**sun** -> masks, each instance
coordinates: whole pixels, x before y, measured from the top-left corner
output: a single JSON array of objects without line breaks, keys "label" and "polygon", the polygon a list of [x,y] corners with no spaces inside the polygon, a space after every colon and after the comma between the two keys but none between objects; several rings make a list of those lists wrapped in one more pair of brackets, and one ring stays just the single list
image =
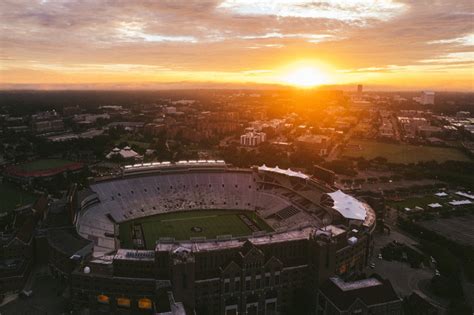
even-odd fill
[{"label": "sun", "polygon": [[309,88],[323,84],[327,83],[327,79],[325,74],[315,67],[309,66],[303,66],[305,67],[300,67],[290,70],[287,74],[283,75],[282,80],[287,84],[303,88]]}]

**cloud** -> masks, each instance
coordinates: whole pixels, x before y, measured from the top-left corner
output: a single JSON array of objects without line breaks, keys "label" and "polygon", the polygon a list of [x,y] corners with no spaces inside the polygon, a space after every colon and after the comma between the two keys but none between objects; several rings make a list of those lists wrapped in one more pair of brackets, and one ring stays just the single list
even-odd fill
[{"label": "cloud", "polygon": [[339,39],[338,37],[333,35],[327,34],[296,34],[290,33],[284,34],[277,32],[270,32],[272,33],[267,33],[259,35],[246,35],[238,37],[241,39],[251,39],[249,40],[258,39],[271,39],[294,38],[305,39],[309,42],[314,43],[318,43],[320,42]]},{"label": "cloud", "polygon": [[403,3],[387,0],[370,1],[364,0],[355,0],[347,1],[339,0],[325,1],[297,0],[290,1],[286,0],[262,0],[258,1],[250,0],[225,0],[217,7],[221,9],[227,9],[242,15],[272,15],[280,17],[288,17],[309,18],[332,19],[347,21],[361,21],[368,19],[386,20],[402,12],[406,8]]},{"label": "cloud", "polygon": [[469,34],[464,36],[450,39],[445,39],[429,41],[428,44],[457,44],[465,46],[473,46],[474,44],[474,34]]},{"label": "cloud", "polygon": [[[433,69],[449,69],[451,76],[463,75],[455,65],[472,61],[473,29],[473,9],[471,0],[367,0],[335,1],[323,0],[199,0],[117,1],[99,0],[65,1],[5,0],[0,3],[0,83],[31,83],[30,71],[35,73],[34,80],[61,80],[61,70],[65,80],[83,79],[92,80],[101,74],[121,74],[124,81],[131,72],[137,81],[142,70],[144,80],[164,80],[166,73],[172,72],[174,80],[200,78],[207,73],[217,80],[225,80],[227,74],[233,80],[244,71],[255,69],[274,69],[298,59],[312,59],[331,65],[336,73],[402,73],[413,70],[429,73]],[[262,78],[266,74],[256,71],[252,76]]]},{"label": "cloud", "polygon": [[135,22],[123,22],[119,28],[118,27],[119,38],[125,41],[131,41],[160,42],[184,42],[193,43],[197,42],[197,38],[193,36],[179,35],[165,35],[161,34],[145,33],[144,28],[144,24]]}]

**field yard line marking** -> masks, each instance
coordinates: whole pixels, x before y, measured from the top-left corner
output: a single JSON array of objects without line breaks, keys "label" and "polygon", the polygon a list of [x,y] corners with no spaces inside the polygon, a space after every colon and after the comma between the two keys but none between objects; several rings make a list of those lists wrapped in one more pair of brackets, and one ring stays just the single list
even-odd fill
[{"label": "field yard line marking", "polygon": [[193,219],[204,219],[216,217],[219,215],[213,215],[211,216],[205,216],[193,217],[183,218],[171,219],[167,219],[159,221],[160,222],[166,222],[183,221]]}]

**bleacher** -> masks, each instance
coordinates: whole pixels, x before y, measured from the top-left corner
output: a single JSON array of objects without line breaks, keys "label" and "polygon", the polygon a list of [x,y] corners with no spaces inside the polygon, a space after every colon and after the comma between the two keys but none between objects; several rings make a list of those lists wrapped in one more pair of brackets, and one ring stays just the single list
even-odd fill
[{"label": "bleacher", "polygon": [[290,206],[287,207],[275,213],[275,217],[276,215],[280,220],[284,220],[287,219],[300,212],[299,210],[294,207],[290,205]]},{"label": "bleacher", "polygon": [[300,196],[289,188],[280,186],[269,175],[265,178],[273,183],[260,183],[256,173],[250,170],[246,171],[221,171],[189,170],[185,172],[172,172],[142,175],[137,177],[128,176],[123,178],[92,184],[90,188],[95,194],[93,203],[92,198],[80,212],[77,228],[81,235],[94,241],[97,249],[103,252],[113,250],[117,241],[112,235],[119,235],[115,226],[125,221],[170,212],[198,210],[223,209],[250,210],[258,212],[261,217],[270,219],[270,224],[278,223],[278,227],[285,227],[300,224],[299,220],[306,224],[314,217],[301,209],[315,207],[310,201]]}]

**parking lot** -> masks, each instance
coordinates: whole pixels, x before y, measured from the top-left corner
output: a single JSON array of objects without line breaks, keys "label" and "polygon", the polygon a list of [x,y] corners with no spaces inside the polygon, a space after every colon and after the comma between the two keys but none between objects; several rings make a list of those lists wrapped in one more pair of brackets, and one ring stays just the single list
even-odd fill
[{"label": "parking lot", "polygon": [[375,268],[367,267],[367,274],[376,273],[384,278],[389,279],[398,295],[402,298],[409,295],[415,290],[423,292],[434,304],[445,307],[446,301],[432,295],[427,288],[436,270],[430,266],[421,266],[421,268],[412,268],[407,262],[395,261],[387,261],[378,257],[381,248],[394,241],[410,245],[415,245],[417,242],[413,239],[397,231],[392,230],[391,234],[376,234],[374,244],[374,253],[369,262],[375,264]]}]

